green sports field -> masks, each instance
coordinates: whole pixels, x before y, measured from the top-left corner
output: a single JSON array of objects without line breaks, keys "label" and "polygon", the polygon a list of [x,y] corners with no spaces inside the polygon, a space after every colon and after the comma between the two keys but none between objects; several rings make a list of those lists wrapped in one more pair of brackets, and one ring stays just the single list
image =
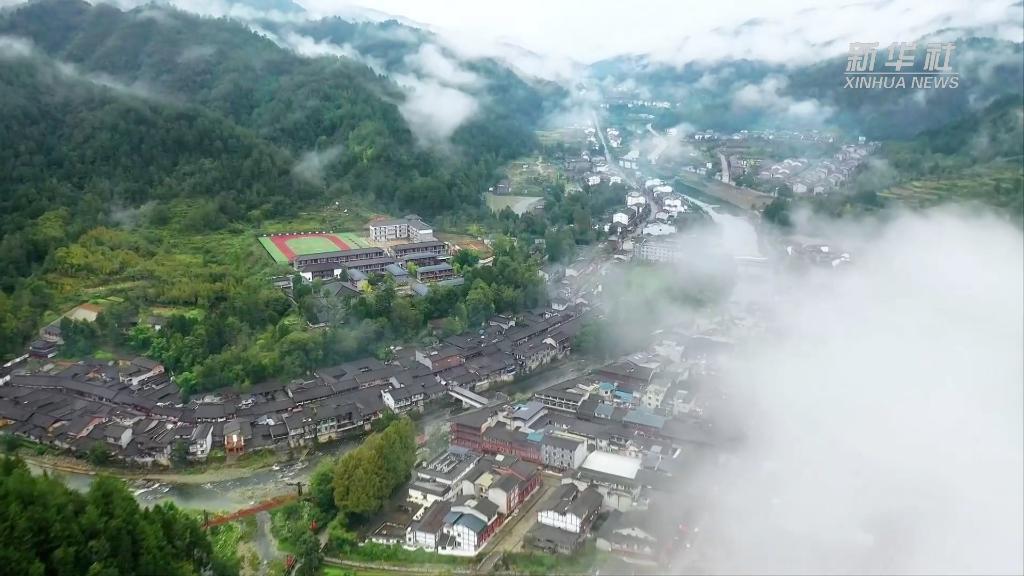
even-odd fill
[{"label": "green sports field", "polygon": [[276,262],[285,264],[291,262],[296,256],[300,256],[340,250],[369,247],[369,242],[355,233],[347,232],[343,233],[312,233],[284,234],[258,237],[259,241]]}]

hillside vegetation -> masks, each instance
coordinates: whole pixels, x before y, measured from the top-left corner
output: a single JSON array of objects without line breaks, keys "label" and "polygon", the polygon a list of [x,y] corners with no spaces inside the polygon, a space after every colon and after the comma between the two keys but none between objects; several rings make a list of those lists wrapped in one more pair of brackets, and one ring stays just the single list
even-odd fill
[{"label": "hillside vegetation", "polygon": [[[16,355],[41,325],[82,300],[112,295],[128,300],[98,331],[114,345],[154,353],[183,375],[182,388],[207,387],[302,373],[315,363],[369,352],[389,329],[386,323],[357,322],[336,333],[307,334],[302,328],[302,314],[264,280],[267,274],[278,273],[252,243],[252,232],[265,228],[292,229],[336,203],[347,211],[328,218],[332,227],[360,214],[359,228],[371,214],[414,212],[437,221],[462,222],[488,212],[481,196],[507,160],[533,148],[531,125],[538,119],[543,94],[490,61],[494,90],[509,91],[508,101],[493,101],[454,135],[448,148],[420,147],[398,108],[405,95],[392,81],[349,58],[299,56],[233,20],[204,18],[154,4],[126,11],[78,0],[40,0],[0,14],[0,37],[6,49],[0,64],[0,214],[0,357]],[[124,322],[150,307],[215,313],[185,316],[160,340],[143,334],[124,340]]]}]

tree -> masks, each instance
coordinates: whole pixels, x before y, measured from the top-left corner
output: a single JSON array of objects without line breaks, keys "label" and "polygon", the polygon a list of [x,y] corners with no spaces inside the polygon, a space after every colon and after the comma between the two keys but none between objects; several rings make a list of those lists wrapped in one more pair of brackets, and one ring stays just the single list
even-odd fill
[{"label": "tree", "polygon": [[292,291],[293,297],[296,301],[300,301],[313,293],[312,287],[305,283],[301,275],[297,273],[292,275]]},{"label": "tree", "polygon": [[415,439],[415,426],[407,416],[393,420],[382,432],[372,434],[362,445],[341,457],[333,471],[333,480],[335,503],[339,512],[344,513],[350,518],[364,519],[379,510],[395,490],[407,481],[415,461],[416,448]]},{"label": "tree", "polygon": [[61,336],[64,341],[63,354],[70,356],[85,356],[90,354],[94,351],[98,335],[97,327],[92,322],[72,320],[66,316],[61,318],[60,324],[61,332]]},{"label": "tree", "polygon": [[495,311],[495,300],[494,293],[490,286],[482,280],[477,279],[472,285],[465,299],[465,303],[470,323],[473,325],[478,325],[485,321],[493,315]]},{"label": "tree", "polygon": [[320,462],[310,478],[309,489],[310,496],[317,511],[318,522],[323,524],[335,517],[337,510],[332,483],[333,479],[332,472],[336,462],[326,457]]},{"label": "tree", "polygon": [[460,270],[474,267],[480,262],[480,254],[476,250],[465,248],[456,252],[452,259],[452,265]]},{"label": "tree", "polygon": [[574,241],[572,231],[566,228],[563,228],[558,230],[550,229],[545,233],[545,248],[548,259],[552,262],[559,262],[567,260],[572,257]]},{"label": "tree", "polygon": [[17,451],[21,444],[21,443],[18,437],[10,433],[2,434],[4,451],[6,453],[13,453]]},{"label": "tree", "polygon": [[100,466],[106,464],[109,460],[111,456],[111,453],[107,446],[98,442],[89,447],[87,454],[87,460],[94,465]]},{"label": "tree", "polygon": [[301,538],[299,544],[299,562],[301,562],[298,573],[302,576],[314,576],[318,575],[321,558],[319,542],[315,534],[311,531],[307,531]]},{"label": "tree", "polygon": [[386,495],[386,480],[383,476],[384,462],[382,454],[372,449],[357,449],[343,456],[335,470],[334,479],[335,499],[338,509],[348,515],[365,517],[379,510]]},{"label": "tree", "polygon": [[396,300],[393,304],[391,310],[390,318],[393,329],[400,335],[404,337],[408,337],[416,334],[423,325],[424,321],[422,314],[412,303],[408,298],[402,298]]},{"label": "tree", "polygon": [[790,205],[790,201],[782,198],[775,198],[766,206],[762,214],[765,221],[775,224],[781,227],[787,228],[792,225],[789,209]]},{"label": "tree", "polygon": [[189,452],[188,449],[188,443],[184,440],[179,440],[172,443],[170,459],[173,466],[179,467],[183,467],[187,465]]},{"label": "tree", "polygon": [[583,323],[577,336],[573,343],[573,350],[582,354],[601,357],[605,355],[605,339],[603,330],[604,326],[599,320],[589,319]]},{"label": "tree", "polygon": [[223,576],[238,572],[226,563],[218,562],[210,540],[194,515],[185,513],[168,502],[145,509],[140,507],[122,481],[106,476],[98,476],[85,493],[72,490],[50,475],[33,475],[22,460],[6,458],[0,460],[0,509],[9,512],[3,525],[4,543],[18,542],[17,546],[0,546],[0,573],[52,575],[90,574],[117,576],[164,574],[171,576],[194,576],[200,574]]}]

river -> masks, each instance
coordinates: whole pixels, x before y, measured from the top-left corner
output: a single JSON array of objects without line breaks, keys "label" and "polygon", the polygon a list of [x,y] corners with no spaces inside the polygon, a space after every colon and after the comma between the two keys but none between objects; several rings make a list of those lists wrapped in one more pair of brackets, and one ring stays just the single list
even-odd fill
[{"label": "river", "polygon": [[728,211],[720,210],[720,205],[710,204],[694,197],[684,194],[685,198],[699,207],[709,214],[713,222],[718,225],[722,236],[722,246],[731,255],[738,258],[760,258],[761,256],[756,230],[745,215],[732,213]]},{"label": "river", "polygon": [[[252,471],[241,477],[198,484],[190,483],[128,481],[138,501],[146,506],[169,501],[183,508],[223,512],[230,512],[268,498],[295,490],[295,481],[307,485],[311,474],[322,458],[339,456],[358,446],[360,440],[354,439],[322,445],[299,462],[281,463],[276,469],[268,467]],[[530,393],[558,382],[581,374],[587,368],[583,360],[571,359],[523,379],[483,392],[488,397],[500,390],[510,397],[518,393]],[[46,468],[47,472],[61,478],[71,488],[82,491],[87,490],[96,476],[86,474],[61,471]],[[427,411],[418,421],[419,430],[428,432],[445,422],[451,411],[446,407]],[[30,468],[39,474],[43,469],[40,465],[29,463]]]},{"label": "river", "polygon": [[[126,480],[138,501],[147,506],[166,501],[170,501],[183,508],[227,512],[243,508],[261,500],[295,490],[294,482],[301,482],[306,486],[313,470],[322,458],[341,455],[358,445],[358,440],[346,440],[324,445],[309,454],[300,462],[281,463],[275,466],[252,470],[240,477],[213,481],[201,484]],[[37,473],[45,468],[47,472],[60,478],[71,488],[84,491],[88,489],[95,476],[81,473],[54,470],[35,463],[29,463],[30,468]],[[155,468],[155,475],[166,471]]]}]

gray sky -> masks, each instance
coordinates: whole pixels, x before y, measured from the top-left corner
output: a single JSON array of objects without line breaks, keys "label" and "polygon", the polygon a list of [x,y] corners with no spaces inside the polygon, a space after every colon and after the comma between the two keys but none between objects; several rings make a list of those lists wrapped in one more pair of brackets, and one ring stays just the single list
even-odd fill
[{"label": "gray sky", "polygon": [[496,43],[508,42],[548,56],[562,56],[585,62],[624,53],[653,53],[666,62],[700,57],[741,56],[783,61],[831,55],[845,50],[850,41],[878,41],[884,43],[912,40],[925,33],[949,27],[991,27],[991,34],[1021,42],[1023,9],[1011,0],[990,0],[939,2],[904,0],[856,2],[852,1],[793,0],[689,2],[674,0],[648,0],[632,3],[601,0],[518,0],[514,2],[482,2],[478,0],[377,0],[354,3],[343,0],[298,0],[311,11],[322,14],[349,13],[357,4],[382,13],[396,15],[446,33],[464,45],[466,51],[488,52]]}]

